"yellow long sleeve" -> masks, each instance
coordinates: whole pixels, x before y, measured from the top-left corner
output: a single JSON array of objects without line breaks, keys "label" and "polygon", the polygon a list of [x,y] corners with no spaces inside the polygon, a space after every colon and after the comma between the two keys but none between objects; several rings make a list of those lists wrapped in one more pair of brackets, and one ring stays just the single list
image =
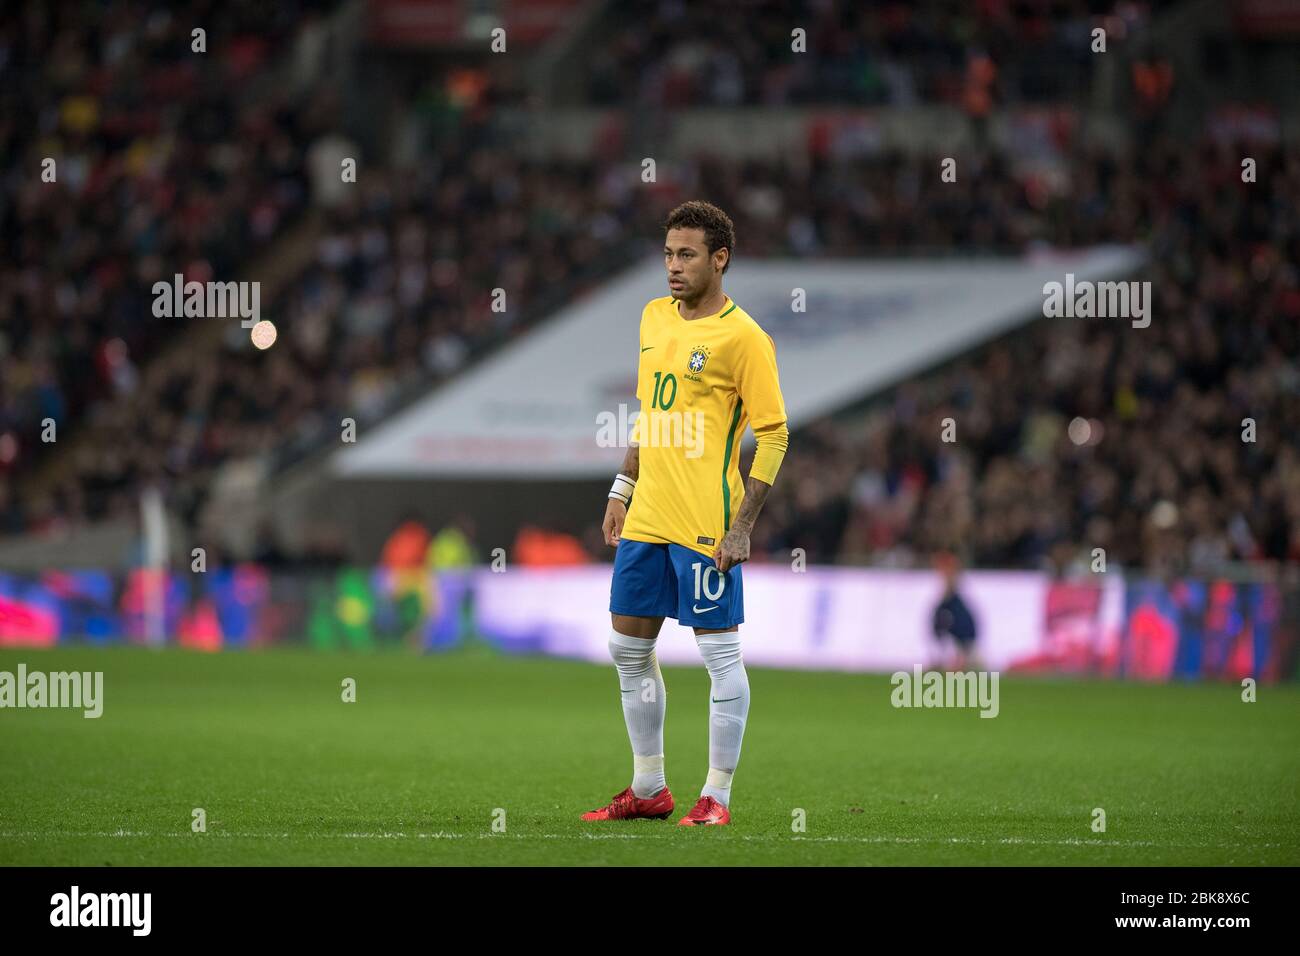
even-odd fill
[{"label": "yellow long sleeve", "polygon": [[786,423],[782,422],[779,425],[755,432],[756,444],[755,456],[750,471],[750,475],[772,486],[788,447],[789,432]]}]

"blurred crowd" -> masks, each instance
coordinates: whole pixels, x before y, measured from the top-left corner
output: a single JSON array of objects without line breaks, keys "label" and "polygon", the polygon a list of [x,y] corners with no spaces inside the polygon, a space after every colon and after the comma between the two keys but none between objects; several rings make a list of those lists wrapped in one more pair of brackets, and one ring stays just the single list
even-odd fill
[{"label": "blurred crowd", "polygon": [[[292,104],[274,87],[242,99],[229,94],[265,79],[269,52],[308,5],[291,4],[211,59],[188,57],[188,20],[114,4],[84,18],[0,17],[0,141],[5,147],[0,220],[0,534],[50,529],[132,511],[140,483],[160,483],[191,520],[216,467],[249,454],[289,460],[336,436],[339,418],[377,419],[603,281],[656,233],[665,211],[684,198],[707,197],[734,217],[740,258],[917,254],[996,255],[1114,241],[1146,243],[1155,297],[1152,326],[1047,319],[896,388],[866,407],[799,429],[754,538],[755,560],[784,560],[799,546],[810,560],[913,564],[940,550],[986,566],[1070,566],[1102,547],[1114,564],[1202,568],[1226,561],[1300,560],[1300,462],[1291,438],[1298,426],[1300,159],[1256,144],[1257,182],[1241,182],[1241,147],[1208,140],[1194,148],[1154,136],[1124,161],[1074,146],[1043,164],[986,152],[963,159],[961,190],[938,181],[939,157],[836,150],[814,135],[805,154],[785,162],[685,159],[646,189],[629,159],[536,163],[474,117],[441,134],[416,169],[372,169],[329,210],[314,255],[272,305],[276,321],[295,331],[254,364],[242,352],[169,350],[169,320],[151,318],[149,287],[179,263],[190,278],[229,278],[309,202],[312,148],[329,129],[327,99]],[[1036,4],[941,4],[923,18],[901,5],[811,4],[810,33],[857,16],[860,41],[814,66],[762,67],[783,43],[769,4],[754,4],[754,29],[727,47],[653,59],[694,15],[672,2],[628,6],[629,30],[607,47],[626,55],[590,65],[590,95],[601,102],[632,95],[670,106],[680,58],[694,102],[804,102],[811,89],[848,102],[908,102],[905,96],[961,102],[972,49],[1013,65],[986,87],[1000,103],[1051,97],[1031,59],[999,53],[1036,37],[1035,56],[1051,54],[1051,38],[1087,25],[1087,4],[1061,4],[1049,24]],[[77,423],[84,440],[64,481],[18,500],[14,474],[39,460],[42,419]],[[597,528],[529,529],[529,553],[608,558]],[[38,178],[43,156],[59,156],[57,183]],[[943,417],[962,423],[958,443],[939,441]],[[494,288],[510,290],[505,312],[492,310]],[[1074,419],[1084,419],[1089,441],[1070,438]],[[1254,441],[1242,441],[1244,418],[1255,421]],[[1068,83],[1069,66],[1041,71]]]},{"label": "blurred crowd", "polygon": [[[315,125],[324,121],[316,104],[290,103],[269,75],[277,54],[306,18],[331,5],[301,0],[268,5],[242,1],[226,4],[60,3],[7,6],[0,15],[0,395],[0,533],[42,528],[134,505],[134,486],[164,473],[185,471],[232,450],[208,426],[205,410],[220,403],[221,391],[211,374],[180,386],[191,400],[141,385],[157,376],[150,362],[175,341],[182,320],[153,317],[151,285],[180,271],[192,280],[234,279],[238,267],[274,239],[309,200],[303,152]],[[96,441],[82,453],[74,476],[18,503],[11,475],[37,466],[68,431],[50,433],[45,421],[95,423]]]},{"label": "blurred crowd", "polygon": [[[821,422],[797,434],[760,525],[757,551],[788,560],[789,548],[805,547],[809,560],[911,564],[948,550],[980,566],[1091,567],[1100,547],[1108,564],[1174,572],[1216,568],[1227,562],[1300,561],[1300,355],[1300,158],[1275,147],[1206,144],[1196,151],[1156,141],[1139,152],[1126,170],[1084,167],[1071,178],[1067,200],[1090,239],[1141,240],[1151,249],[1152,321],[1147,329],[1116,322],[1044,319],[943,368],[903,384],[864,411]],[[1261,173],[1256,182],[1242,182],[1241,156],[1256,157]],[[949,417],[961,424],[957,442],[943,443],[941,421]]]},{"label": "blurred crowd", "polygon": [[1142,26],[1156,2],[1119,4],[1117,13],[1103,20],[1086,0],[1022,3],[1011,0],[957,0],[920,4],[900,2],[863,3],[852,0],[760,1],[697,5],[680,0],[633,0],[614,5],[618,20],[592,49],[584,90],[588,101],[602,105],[652,107],[838,104],[901,106],[948,103],[980,117],[1000,105],[1051,102],[1074,98],[1086,91],[1092,30],[1100,23],[1118,39]]}]

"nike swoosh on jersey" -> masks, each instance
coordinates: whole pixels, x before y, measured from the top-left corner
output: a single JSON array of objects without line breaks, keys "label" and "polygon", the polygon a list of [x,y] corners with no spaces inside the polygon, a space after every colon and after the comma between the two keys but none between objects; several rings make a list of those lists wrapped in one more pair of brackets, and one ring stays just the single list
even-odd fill
[{"label": "nike swoosh on jersey", "polygon": [[693,605],[693,612],[698,614],[713,610],[719,607],[716,605],[702,609],[695,605]]},{"label": "nike swoosh on jersey", "polygon": [[645,347],[641,349],[641,353],[642,352],[649,350],[653,348],[653,346],[649,347]]}]

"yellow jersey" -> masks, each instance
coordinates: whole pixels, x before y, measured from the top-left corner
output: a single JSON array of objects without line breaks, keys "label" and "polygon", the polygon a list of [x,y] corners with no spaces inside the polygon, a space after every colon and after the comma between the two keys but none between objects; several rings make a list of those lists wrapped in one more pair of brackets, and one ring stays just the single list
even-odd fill
[{"label": "yellow jersey", "polygon": [[743,502],[744,487],[739,468],[739,447],[747,425],[758,431],[785,423],[786,413],[779,384],[774,341],[747,313],[728,297],[717,313],[691,320],[683,318],[672,295],[649,301],[641,317],[637,396],[640,406],[631,440],[639,446],[639,475],[621,534],[626,539],[655,543],[675,543],[712,557]]}]

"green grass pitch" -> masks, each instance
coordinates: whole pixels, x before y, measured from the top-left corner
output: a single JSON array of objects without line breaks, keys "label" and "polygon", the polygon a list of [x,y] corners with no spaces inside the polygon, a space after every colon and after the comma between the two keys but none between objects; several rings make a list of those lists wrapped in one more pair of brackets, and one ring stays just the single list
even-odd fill
[{"label": "green grass pitch", "polygon": [[[630,780],[631,759],[612,665],[505,657],[482,649],[419,657],[398,651],[360,655],[289,649],[216,654],[74,647],[54,651],[0,651],[0,669],[103,671],[105,712],[97,721],[70,710],[0,709],[0,865],[768,864],[1300,865],[1300,687],[1260,687],[1257,703],[1243,703],[1236,685],[1151,685],[1002,677],[1000,716],[983,720],[976,710],[893,709],[888,677],[749,669],[753,700],[727,828],[680,828],[674,823],[696,799],[707,768],[707,677],[703,667],[665,668],[668,696],[666,743],[668,780],[678,804],[671,820],[583,824],[577,816],[621,790]],[[192,809],[206,811],[207,833],[191,832]],[[357,680],[357,702],[341,701],[342,680]],[[1093,809],[1106,811],[1106,832],[1092,832]],[[791,831],[796,809],[806,813],[806,832]],[[505,833],[492,830],[496,809],[504,810]]]}]

